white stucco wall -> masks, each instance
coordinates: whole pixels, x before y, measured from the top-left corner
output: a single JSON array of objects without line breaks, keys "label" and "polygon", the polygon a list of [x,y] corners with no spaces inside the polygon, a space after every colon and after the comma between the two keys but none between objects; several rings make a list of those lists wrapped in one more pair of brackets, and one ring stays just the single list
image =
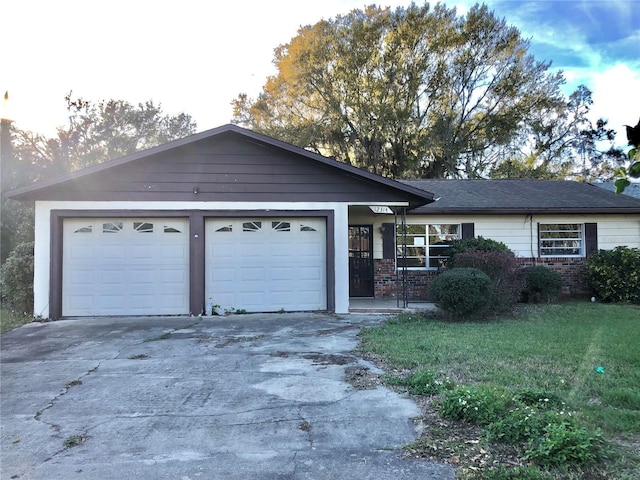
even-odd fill
[{"label": "white stucco wall", "polygon": [[303,217],[305,211],[320,210],[330,210],[334,212],[335,276],[335,313],[347,313],[349,305],[348,256],[348,205],[344,203],[322,202],[305,203],[287,202],[145,202],[82,202],[60,201],[40,201],[36,203],[35,220],[34,309],[34,315],[49,318],[49,286],[50,264],[50,214],[52,210],[198,210],[210,211],[221,210],[236,210],[241,217],[243,210],[292,210],[299,211]]}]

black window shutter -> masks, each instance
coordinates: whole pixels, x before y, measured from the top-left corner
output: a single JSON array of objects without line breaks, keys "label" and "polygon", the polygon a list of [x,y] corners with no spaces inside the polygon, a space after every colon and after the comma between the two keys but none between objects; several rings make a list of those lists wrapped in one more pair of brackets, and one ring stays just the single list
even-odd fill
[{"label": "black window shutter", "polygon": [[382,226],[383,257],[385,259],[395,259],[395,227],[394,223],[383,223]]},{"label": "black window shutter", "polygon": [[597,223],[584,223],[585,245],[585,255],[587,258],[598,251],[598,242]]},{"label": "black window shutter", "polygon": [[461,224],[462,232],[462,238],[465,239],[470,239],[475,238],[474,225],[474,223],[463,223]]}]

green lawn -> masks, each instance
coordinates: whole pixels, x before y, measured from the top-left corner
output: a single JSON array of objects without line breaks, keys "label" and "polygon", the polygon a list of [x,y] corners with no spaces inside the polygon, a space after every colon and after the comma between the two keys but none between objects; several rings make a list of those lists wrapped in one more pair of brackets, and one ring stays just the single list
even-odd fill
[{"label": "green lawn", "polygon": [[19,327],[23,325],[32,321],[32,317],[22,315],[18,315],[11,311],[5,308],[0,308],[0,334],[3,334],[9,331]]},{"label": "green lawn", "polygon": [[483,385],[501,387],[514,391],[525,389],[546,391],[560,396],[588,428],[600,428],[607,437],[634,443],[640,441],[640,307],[584,302],[570,302],[561,304],[523,307],[523,312],[515,317],[475,323],[458,323],[406,314],[393,318],[382,327],[366,329],[361,334],[361,350],[378,354],[394,367],[415,371],[425,369],[433,371],[441,378],[448,378],[458,385]]}]

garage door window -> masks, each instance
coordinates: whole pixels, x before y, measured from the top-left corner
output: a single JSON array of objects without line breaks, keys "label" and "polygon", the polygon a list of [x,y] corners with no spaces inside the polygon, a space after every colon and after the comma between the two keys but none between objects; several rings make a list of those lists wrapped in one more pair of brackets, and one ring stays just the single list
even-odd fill
[{"label": "garage door window", "polygon": [[243,225],[243,232],[258,232],[262,227],[262,222],[258,221],[254,222],[244,222]]},{"label": "garage door window", "polygon": [[144,222],[134,222],[133,226],[136,231],[140,233],[153,233],[153,225],[152,223]]},{"label": "garage door window", "polygon": [[92,233],[92,225],[88,225],[90,226],[85,226],[78,229],[74,231],[74,235],[76,233]]},{"label": "garage door window", "polygon": [[103,223],[103,233],[118,233],[122,230],[123,226],[123,222],[110,222],[108,223]]},{"label": "garage door window", "polygon": [[272,222],[272,227],[275,231],[280,232],[290,232],[291,230],[290,226],[291,227],[289,222]]},{"label": "garage door window", "polygon": [[303,232],[313,232],[318,231],[314,228],[309,226],[303,225],[300,226],[300,231]]}]

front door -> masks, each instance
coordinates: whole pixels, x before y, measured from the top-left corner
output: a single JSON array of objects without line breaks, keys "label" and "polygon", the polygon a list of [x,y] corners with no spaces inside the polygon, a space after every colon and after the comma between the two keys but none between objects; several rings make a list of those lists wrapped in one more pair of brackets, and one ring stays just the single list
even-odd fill
[{"label": "front door", "polygon": [[350,297],[374,297],[373,253],[372,225],[353,225],[349,227],[349,293]]}]

